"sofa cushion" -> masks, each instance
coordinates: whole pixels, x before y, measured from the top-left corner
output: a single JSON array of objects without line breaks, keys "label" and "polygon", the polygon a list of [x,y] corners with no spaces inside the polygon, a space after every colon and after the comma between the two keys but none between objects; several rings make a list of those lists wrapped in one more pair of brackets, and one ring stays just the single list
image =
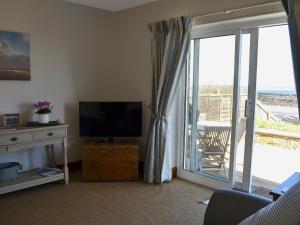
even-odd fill
[{"label": "sofa cushion", "polygon": [[292,187],[275,202],[272,203],[266,207],[261,209],[254,214],[242,221],[238,225],[300,225],[300,181]]}]

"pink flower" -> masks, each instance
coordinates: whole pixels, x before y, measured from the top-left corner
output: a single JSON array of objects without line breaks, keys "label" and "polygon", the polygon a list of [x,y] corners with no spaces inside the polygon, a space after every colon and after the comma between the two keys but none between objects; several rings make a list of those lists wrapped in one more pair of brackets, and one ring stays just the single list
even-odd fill
[{"label": "pink flower", "polygon": [[38,114],[51,113],[51,111],[53,107],[50,102],[46,101],[38,101],[37,103],[33,103],[35,104],[33,105],[35,109],[37,109],[36,113]]}]

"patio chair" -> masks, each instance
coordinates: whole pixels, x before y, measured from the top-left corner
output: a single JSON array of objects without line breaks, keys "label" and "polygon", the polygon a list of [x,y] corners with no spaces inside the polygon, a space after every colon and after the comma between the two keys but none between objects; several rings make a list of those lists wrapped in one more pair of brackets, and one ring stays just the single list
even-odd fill
[{"label": "patio chair", "polygon": [[[228,150],[229,152],[230,141],[231,127],[214,126],[208,127],[210,126],[204,128],[204,130],[198,130],[197,133],[198,144],[198,148],[201,153],[200,162],[200,170],[224,170],[224,174],[226,178],[226,170],[225,165],[228,159],[229,155]],[[240,118],[237,133],[237,143],[241,143],[240,142],[244,135],[246,130],[246,118]]]},{"label": "patio chair", "polygon": [[226,178],[226,171],[225,164],[227,161],[226,154],[228,150],[230,137],[231,129],[230,127],[217,127],[215,126],[211,127],[207,126],[202,130],[198,130],[197,134],[198,142],[198,148],[201,153],[200,162],[200,168],[203,172],[203,170],[224,170],[225,176]]}]

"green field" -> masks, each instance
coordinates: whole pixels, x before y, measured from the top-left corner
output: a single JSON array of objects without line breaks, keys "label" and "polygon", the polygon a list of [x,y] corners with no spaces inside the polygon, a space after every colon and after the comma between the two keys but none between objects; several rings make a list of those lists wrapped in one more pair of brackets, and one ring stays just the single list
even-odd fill
[{"label": "green field", "polygon": [[262,120],[256,120],[256,126],[259,128],[263,128],[277,130],[289,132],[294,133],[300,133],[300,125],[298,125],[281,121]]}]

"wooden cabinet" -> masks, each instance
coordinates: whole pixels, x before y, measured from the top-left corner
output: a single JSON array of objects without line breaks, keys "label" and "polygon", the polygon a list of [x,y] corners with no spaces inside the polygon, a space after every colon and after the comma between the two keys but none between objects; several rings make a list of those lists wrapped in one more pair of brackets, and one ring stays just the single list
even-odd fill
[{"label": "wooden cabinet", "polygon": [[137,180],[138,176],[138,166],[139,146],[134,143],[98,143],[95,141],[86,141],[83,147],[83,179],[87,181],[114,181]]}]

